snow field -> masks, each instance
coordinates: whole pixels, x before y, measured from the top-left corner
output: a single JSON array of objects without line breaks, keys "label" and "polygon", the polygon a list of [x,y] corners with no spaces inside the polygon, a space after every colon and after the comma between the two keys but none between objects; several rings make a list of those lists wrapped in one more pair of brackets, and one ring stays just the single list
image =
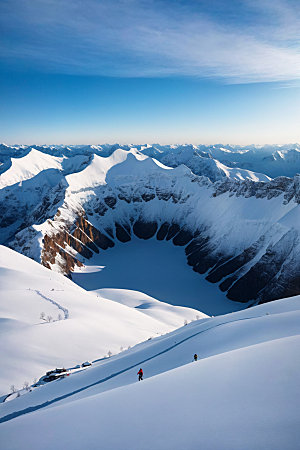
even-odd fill
[{"label": "snow field", "polygon": [[[218,288],[187,267],[182,248],[174,248],[170,242],[142,241],[133,238],[130,243],[117,245],[112,249],[95,256],[73,275],[83,289],[64,277],[0,245],[0,355],[1,361],[0,394],[7,394],[12,383],[18,388],[56,367],[70,368],[87,360],[94,361],[91,367],[72,373],[67,377],[41,386],[23,395],[0,404],[0,442],[5,450],[75,449],[192,450],[200,448],[207,450],[299,450],[300,295],[231,313],[246,306],[228,301]],[[22,158],[14,158],[0,177],[1,199],[13,206],[11,214],[24,207],[31,209],[51,191],[49,218],[59,210],[62,221],[71,221],[86,204],[91,210],[90,221],[100,228],[133,217],[160,222],[171,219],[194,230],[200,223],[208,230],[218,251],[238,253],[262,236],[260,251],[244,270],[249,269],[267,249],[288,232],[293,240],[299,228],[299,206],[296,201],[297,181],[295,177],[293,199],[287,203],[282,195],[262,198],[227,191],[214,197],[212,183],[205,177],[195,177],[191,171],[217,179],[265,181],[277,171],[294,174],[299,160],[299,149],[284,148],[272,153],[271,149],[225,149],[217,146],[207,149],[198,146],[136,147],[129,150],[95,147],[74,150],[74,156],[66,159],[64,150],[55,149],[55,156],[33,149]],[[155,199],[149,202],[120,202],[101,219],[93,214],[93,202],[106,193],[117,196],[120,186],[128,195],[135,191],[146,192],[149,186],[177,195],[183,204]],[[41,218],[19,238],[38,261],[42,235],[60,223]],[[3,242],[19,228],[23,214],[12,225],[8,214],[4,221]],[[208,314],[229,314],[210,317],[196,310],[163,303],[156,299],[179,305],[191,305]],[[137,372],[142,366],[145,380],[137,384]],[[208,153],[213,158],[201,157],[196,151]],[[300,243],[294,240],[294,257]],[[113,357],[102,359],[109,351],[113,353]],[[199,361],[192,362],[194,353],[198,354]],[[178,166],[172,169],[163,164]],[[147,154],[160,160],[149,159]]]},{"label": "snow field", "polygon": [[[31,448],[64,448],[71,445],[75,449],[85,448],[96,449],[101,444],[102,448],[109,449],[130,448],[135,449],[187,449],[204,448],[209,450],[262,449],[297,449],[299,436],[298,425],[300,392],[298,378],[300,368],[299,351],[299,317],[300,297],[275,302],[225,316],[192,323],[166,336],[141,344],[127,352],[62,381],[54,383],[2,406],[11,411],[19,405],[23,407],[30,397],[38,394],[42,402],[42,391],[48,391],[46,397],[48,401],[58,388],[65,393],[67,383],[81,385],[101,376],[125,367],[135,359],[137,366],[115,377],[115,384],[108,386],[108,391],[101,393],[110,380],[53,405],[21,416],[1,424],[0,432],[8,449],[20,449],[25,438]],[[127,386],[126,377],[135,378],[140,365],[137,360],[154,352],[162,351],[177,340],[190,338],[172,349],[142,364],[146,379],[141,383],[133,382]],[[197,362],[189,363],[195,350],[201,359]],[[177,368],[171,368],[177,358]],[[205,353],[205,349],[212,354]]]},{"label": "snow field", "polygon": [[[0,302],[1,336],[0,357],[3,365],[0,380],[0,393],[7,394],[12,384],[21,389],[25,380],[31,383],[33,379],[42,376],[46,371],[56,367],[73,366],[87,360],[93,360],[105,356],[108,352],[119,353],[121,346],[125,349],[152,336],[156,336],[174,329],[183,324],[185,320],[190,321],[198,316],[207,317],[201,312],[187,308],[177,308],[154,300],[149,297],[147,311],[124,305],[107,299],[102,295],[87,292],[68,279],[5,247],[0,246]],[[39,318],[42,312],[56,320],[49,323]],[[130,299],[132,292],[126,291],[123,296]],[[62,320],[57,320],[59,313]],[[159,304],[159,315],[156,311]],[[151,305],[157,307],[151,309]]]},{"label": "snow field", "polygon": [[[94,291],[122,303],[129,301],[133,296],[123,296],[124,289],[129,289],[139,291],[164,302],[178,306],[187,306],[201,311],[209,315],[217,315],[246,308],[247,304],[227,300],[225,293],[221,292],[215,284],[210,283],[201,275],[196,273],[187,265],[186,256],[182,247],[176,247],[169,241],[159,241],[155,238],[146,241],[133,237],[128,243],[118,243],[112,248],[94,255],[90,260],[85,261],[85,267],[77,269],[72,275],[72,279],[79,285],[88,291]],[[149,304],[149,300],[146,295],[143,302],[140,301],[142,295],[138,293],[137,301],[132,304],[125,303],[147,313]],[[153,313],[153,304],[149,312]],[[121,289],[119,296],[117,289]],[[158,310],[157,319],[160,314]],[[157,308],[160,303],[156,303]]]}]

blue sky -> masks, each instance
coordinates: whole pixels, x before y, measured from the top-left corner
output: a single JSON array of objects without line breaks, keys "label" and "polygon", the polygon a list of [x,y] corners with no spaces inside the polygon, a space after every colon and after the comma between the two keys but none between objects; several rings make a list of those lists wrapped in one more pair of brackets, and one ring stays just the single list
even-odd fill
[{"label": "blue sky", "polygon": [[105,142],[218,143],[251,144],[300,142],[300,2],[296,0],[206,0],[175,0],[169,1],[145,0],[2,0],[0,7],[1,42],[0,47],[1,70],[0,81],[0,140],[9,143],[101,143]]}]

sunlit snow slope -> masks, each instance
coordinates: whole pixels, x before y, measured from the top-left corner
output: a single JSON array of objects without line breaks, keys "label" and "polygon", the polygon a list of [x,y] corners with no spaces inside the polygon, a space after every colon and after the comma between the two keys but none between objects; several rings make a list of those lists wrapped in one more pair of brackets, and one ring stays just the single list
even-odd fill
[{"label": "sunlit snow slope", "polygon": [[[92,294],[79,287],[70,280],[5,247],[0,246],[0,331],[1,335],[0,356],[1,363],[0,384],[0,394],[8,393],[12,384],[21,389],[25,381],[32,383],[33,379],[41,376],[48,370],[58,367],[68,367],[80,364],[84,361],[106,356],[109,351],[115,353],[119,352],[121,346],[125,348],[151,337],[169,331],[182,325],[184,321],[207,316],[198,311],[186,308],[175,307],[158,301],[135,291],[118,291],[119,296],[123,304],[107,299],[105,295]],[[139,309],[132,303],[132,299],[140,304]],[[46,322],[48,317],[52,318],[51,323]],[[107,290],[108,297],[114,293]],[[40,318],[42,312],[45,318]]]},{"label": "sunlit snow slope", "polygon": [[[0,286],[0,447],[6,450],[95,450],[101,448],[105,450],[299,450],[300,363],[300,192],[300,150],[299,146],[264,147],[192,146],[131,145],[11,147],[0,145],[0,244]],[[53,381],[32,382],[55,367],[66,367],[66,377]],[[143,367],[145,380],[137,383],[137,371]],[[92,361],[91,367],[81,367],[83,361]],[[9,395],[12,384],[18,392]],[[172,305],[193,305],[194,309]],[[192,361],[196,352],[199,361]]]},{"label": "sunlit snow slope", "polygon": [[[21,449],[25,441],[28,448],[62,449],[71,447],[75,450],[85,448],[94,449],[98,448],[113,449],[128,448],[136,450],[145,449],[193,450],[199,448],[225,450],[282,449],[295,450],[299,448],[299,410],[300,392],[298,379],[300,368],[299,352],[300,348],[300,296],[281,300],[224,316],[196,321],[171,333],[146,342],[103,361],[96,362],[91,368],[63,379],[35,389],[31,392],[0,406],[0,435],[7,449]],[[136,374],[141,366],[144,371],[145,381],[138,383]],[[195,351],[200,359],[196,362],[192,362]]]},{"label": "sunlit snow slope", "polygon": [[[269,148],[253,149],[193,146],[106,146],[94,146],[19,148],[19,158],[17,148],[11,149],[12,157],[5,160],[3,165],[11,163],[11,167],[3,168],[0,178],[3,187],[0,191],[0,242],[36,260],[48,268],[70,276],[74,270],[85,265],[100,265],[103,252],[136,239],[163,242],[168,241],[184,250],[187,265],[203,279],[213,284],[218,298],[222,296],[245,306],[300,294],[300,223],[299,219],[300,187],[300,174],[290,178],[281,176],[274,179],[253,170],[253,164],[248,168],[240,168],[235,161],[261,162],[268,168],[270,156],[278,160],[295,162],[294,169],[298,167],[298,148],[281,148],[272,153]],[[181,303],[195,306],[201,310],[203,304],[191,302]],[[0,147],[8,155],[10,149]]]}]

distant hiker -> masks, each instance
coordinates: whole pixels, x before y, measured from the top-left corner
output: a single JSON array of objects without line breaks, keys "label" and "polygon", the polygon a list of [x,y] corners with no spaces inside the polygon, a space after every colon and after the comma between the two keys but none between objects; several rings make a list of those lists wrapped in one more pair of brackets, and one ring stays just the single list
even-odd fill
[{"label": "distant hiker", "polygon": [[197,354],[194,354],[194,361],[197,361],[198,357]]},{"label": "distant hiker", "polygon": [[143,380],[143,371],[141,367],[140,369],[137,374],[138,374],[138,379],[139,381]]}]

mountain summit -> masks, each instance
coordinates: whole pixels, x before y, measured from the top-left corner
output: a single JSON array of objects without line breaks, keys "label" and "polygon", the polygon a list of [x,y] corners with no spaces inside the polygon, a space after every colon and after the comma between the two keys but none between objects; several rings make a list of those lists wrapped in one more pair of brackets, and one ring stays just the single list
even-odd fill
[{"label": "mountain summit", "polygon": [[187,263],[197,273],[205,276],[206,280],[216,284],[232,301],[259,303],[298,294],[300,290],[300,219],[300,176],[271,178],[263,173],[237,167],[238,163],[251,165],[251,169],[258,167],[269,173],[269,167],[288,167],[291,160],[295,171],[300,152],[298,146],[277,148],[234,148],[194,146],[155,146],[117,147],[113,146],[93,146],[21,148],[5,148],[3,159],[3,171],[0,177],[0,203],[3,213],[0,222],[2,243],[34,259],[49,268],[70,276],[75,269],[82,266],[96,254],[114,247],[118,243],[127,243],[134,237],[145,240],[169,241],[184,248]]}]

